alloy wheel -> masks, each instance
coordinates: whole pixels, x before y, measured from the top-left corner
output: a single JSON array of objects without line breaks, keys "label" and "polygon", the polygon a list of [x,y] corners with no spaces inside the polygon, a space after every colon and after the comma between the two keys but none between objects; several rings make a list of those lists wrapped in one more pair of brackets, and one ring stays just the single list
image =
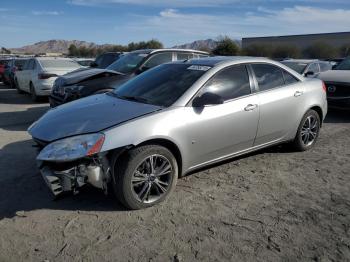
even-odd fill
[{"label": "alloy wheel", "polygon": [[304,123],[302,127],[301,134],[301,139],[302,141],[305,146],[309,146],[313,144],[315,141],[317,137],[319,129],[318,121],[316,117],[312,115],[311,115],[306,118]]},{"label": "alloy wheel", "polygon": [[132,191],[134,195],[140,202],[149,204],[158,200],[163,197],[170,188],[174,171],[172,166],[169,160],[165,156],[154,154],[144,159],[137,167],[134,172],[132,176],[131,183]]}]

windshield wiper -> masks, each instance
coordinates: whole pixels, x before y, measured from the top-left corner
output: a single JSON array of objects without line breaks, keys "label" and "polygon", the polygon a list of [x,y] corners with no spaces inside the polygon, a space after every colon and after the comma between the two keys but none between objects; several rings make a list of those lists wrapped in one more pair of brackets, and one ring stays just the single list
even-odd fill
[{"label": "windshield wiper", "polygon": [[119,96],[117,95],[118,98],[126,100],[138,102],[148,104],[150,104],[149,100],[145,98],[137,96]]}]

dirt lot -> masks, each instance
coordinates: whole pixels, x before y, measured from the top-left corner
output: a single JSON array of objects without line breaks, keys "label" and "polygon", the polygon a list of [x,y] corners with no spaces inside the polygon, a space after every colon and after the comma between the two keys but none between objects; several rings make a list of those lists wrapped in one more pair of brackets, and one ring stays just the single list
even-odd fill
[{"label": "dirt lot", "polygon": [[290,152],[284,147],[276,147],[224,163],[180,179],[176,190],[166,203],[146,210],[128,212],[113,199],[106,197],[99,191],[87,187],[81,194],[56,201],[52,201],[35,165],[36,152],[26,131],[27,127],[48,109],[47,103],[32,104],[28,96],[18,95],[15,91],[0,85],[0,261],[211,261],[350,261],[350,112],[330,112],[322,129],[319,141],[312,151],[301,153]]}]

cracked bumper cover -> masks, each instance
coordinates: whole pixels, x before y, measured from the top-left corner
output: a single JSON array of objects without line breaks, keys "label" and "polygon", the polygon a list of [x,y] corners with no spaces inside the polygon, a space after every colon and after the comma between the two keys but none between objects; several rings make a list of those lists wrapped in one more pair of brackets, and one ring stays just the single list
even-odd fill
[{"label": "cracked bumper cover", "polygon": [[104,167],[102,163],[100,164],[96,162],[86,163],[78,163],[78,164],[68,168],[59,168],[59,170],[53,167],[48,163],[38,162],[41,175],[47,185],[54,196],[56,196],[64,192],[70,192],[77,193],[82,186],[89,184],[97,188],[102,189],[106,192],[107,188],[107,184],[110,180],[109,171],[109,167]]}]

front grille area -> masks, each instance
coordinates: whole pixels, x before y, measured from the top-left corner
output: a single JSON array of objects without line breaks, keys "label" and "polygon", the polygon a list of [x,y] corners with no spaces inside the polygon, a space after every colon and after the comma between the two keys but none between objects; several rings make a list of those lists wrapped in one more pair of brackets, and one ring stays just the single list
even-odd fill
[{"label": "front grille area", "polygon": [[38,139],[33,137],[34,142],[37,144],[40,149],[42,149],[48,144],[50,143],[42,140],[40,140]]},{"label": "front grille area", "polygon": [[326,82],[327,92],[327,96],[330,98],[335,97],[333,98],[340,97],[350,97],[350,83],[346,83],[330,82]]}]

